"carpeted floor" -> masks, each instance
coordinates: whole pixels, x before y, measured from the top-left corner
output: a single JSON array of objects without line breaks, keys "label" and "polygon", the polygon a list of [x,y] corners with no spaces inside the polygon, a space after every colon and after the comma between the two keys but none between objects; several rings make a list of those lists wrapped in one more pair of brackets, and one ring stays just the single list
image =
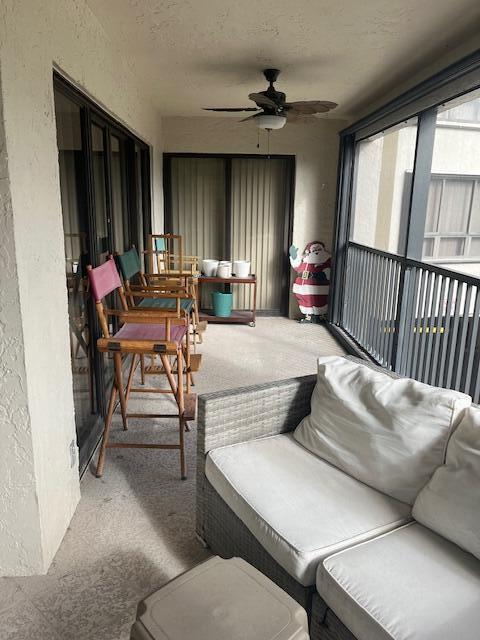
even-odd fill
[{"label": "carpeted floor", "polygon": [[[194,424],[187,438],[188,480],[181,482],[179,474],[178,454],[174,451],[109,449],[103,479],[96,479],[88,469],[82,481],[82,499],[47,576],[0,579],[0,639],[5,640],[112,640],[127,639],[140,600],[172,578],[207,557],[209,552],[201,547],[194,534],[195,450],[196,429]],[[283,318],[259,318],[256,327],[224,325],[209,325],[203,344],[197,348],[203,355],[202,369],[197,376],[195,392],[200,393],[313,373],[317,355],[341,354],[342,350],[324,327],[300,324]],[[112,437],[175,441],[177,434],[176,424],[166,425],[164,421],[132,421],[128,433],[124,433],[116,415]],[[138,397],[131,403],[141,411],[151,411],[158,398],[146,401]]]}]

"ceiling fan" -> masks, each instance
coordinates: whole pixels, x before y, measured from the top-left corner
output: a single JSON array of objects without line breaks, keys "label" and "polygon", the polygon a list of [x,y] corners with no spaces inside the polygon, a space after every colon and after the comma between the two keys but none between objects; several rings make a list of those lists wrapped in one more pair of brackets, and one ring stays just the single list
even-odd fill
[{"label": "ceiling fan", "polygon": [[334,108],[338,105],[333,102],[316,100],[306,101],[286,102],[286,94],[276,90],[274,85],[280,73],[279,69],[266,69],[262,72],[269,83],[267,90],[256,93],[250,93],[248,97],[258,106],[254,107],[228,108],[205,108],[203,110],[219,112],[256,112],[240,121],[241,122],[253,119],[259,128],[270,130],[282,128],[288,122],[304,122],[310,120],[314,114],[327,112]]}]

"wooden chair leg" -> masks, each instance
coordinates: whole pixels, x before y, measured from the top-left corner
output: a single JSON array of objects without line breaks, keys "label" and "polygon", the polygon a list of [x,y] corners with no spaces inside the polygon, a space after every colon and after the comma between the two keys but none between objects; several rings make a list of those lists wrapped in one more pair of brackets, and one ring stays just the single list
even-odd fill
[{"label": "wooden chair leg", "polygon": [[112,386],[112,390],[110,396],[108,408],[105,420],[105,424],[102,439],[96,471],[96,477],[100,478],[103,474],[106,454],[106,449],[108,445],[109,433],[113,415],[117,393],[116,383],[114,382]]},{"label": "wooden chair leg", "polygon": [[195,324],[198,325],[200,321],[199,316],[199,311],[198,306],[199,302],[198,291],[198,284],[197,284],[195,285],[194,286],[194,308],[195,320]]},{"label": "wooden chair leg", "polygon": [[179,418],[179,435],[180,455],[181,477],[182,480],[186,480],[187,476],[186,464],[185,447],[185,437],[184,420],[181,415]]},{"label": "wooden chair leg", "polygon": [[183,358],[181,344],[177,354],[178,403],[179,407],[179,435],[180,455],[181,477],[182,480],[186,479],[186,464],[184,440],[185,425],[184,414],[183,378]]},{"label": "wooden chair leg", "polygon": [[179,408],[182,415],[184,411],[184,400],[183,369],[183,352],[180,344],[177,353],[177,391]]},{"label": "wooden chair leg", "polygon": [[121,353],[115,351],[114,356],[114,363],[116,384],[119,396],[121,409],[122,419],[124,431],[128,429],[127,418],[127,410],[124,390],[123,383],[122,364],[122,360]]},{"label": "wooden chair leg", "polygon": [[174,377],[172,371],[170,361],[166,355],[161,355],[160,357],[169,383],[173,393],[178,405],[178,388]]},{"label": "wooden chair leg", "polygon": [[125,397],[125,402],[127,406],[128,404],[129,398],[133,381],[134,374],[137,367],[139,358],[138,354],[133,354],[126,388]]},{"label": "wooden chair leg", "polygon": [[[196,353],[197,335],[197,322],[196,305],[195,303],[190,316],[190,321],[188,335],[188,339],[190,342],[190,335],[192,336],[193,340],[192,339],[193,347],[193,352]],[[190,332],[190,326],[191,328],[191,335]]]},{"label": "wooden chair leg", "polygon": [[185,360],[186,382],[186,390],[188,394],[191,390],[191,374],[190,369],[191,363],[189,338],[186,334],[185,349]]},{"label": "wooden chair leg", "polygon": [[[189,393],[191,392],[192,376],[190,369],[191,364],[190,351],[190,346],[188,336],[186,338],[185,351],[185,355],[186,387],[186,392]],[[187,422],[185,420],[184,424],[185,432],[190,430]]]},{"label": "wooden chair leg", "polygon": [[145,383],[145,365],[144,354],[140,355],[141,373],[141,384],[144,385]]}]

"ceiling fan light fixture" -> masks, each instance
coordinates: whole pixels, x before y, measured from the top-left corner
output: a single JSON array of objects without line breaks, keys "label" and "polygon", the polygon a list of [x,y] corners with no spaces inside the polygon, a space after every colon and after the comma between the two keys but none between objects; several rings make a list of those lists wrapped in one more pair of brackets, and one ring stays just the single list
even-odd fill
[{"label": "ceiling fan light fixture", "polygon": [[287,119],[285,116],[272,114],[263,114],[255,117],[255,122],[258,128],[266,130],[277,130],[283,128],[287,121]]}]

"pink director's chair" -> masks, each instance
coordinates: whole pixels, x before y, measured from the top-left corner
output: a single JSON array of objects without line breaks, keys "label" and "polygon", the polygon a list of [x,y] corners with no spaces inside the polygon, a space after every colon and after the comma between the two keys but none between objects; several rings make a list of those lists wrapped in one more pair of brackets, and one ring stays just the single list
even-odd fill
[{"label": "pink director's chair", "polygon": [[[172,309],[145,310],[141,309],[129,309],[123,287],[113,257],[97,268],[87,267],[92,292],[103,337],[98,339],[97,346],[99,351],[113,354],[115,376],[110,396],[96,473],[97,477],[102,477],[107,447],[175,449],[180,451],[181,478],[186,479],[186,468],[184,442],[184,433],[187,428],[187,422],[195,419],[196,395],[184,393],[183,342],[188,339],[188,327],[186,318],[178,313],[179,305]],[[128,418],[164,418],[179,417],[179,444],[165,444],[109,442],[109,433],[117,397],[120,402],[123,426],[126,431]],[[156,414],[126,413],[131,392],[156,393],[173,393],[178,412],[170,414]],[[140,359],[144,355],[159,356],[169,384],[170,389],[148,388],[132,388],[133,378]],[[103,300],[115,290],[118,294],[122,309],[117,311],[104,306]],[[126,386],[124,388],[122,368],[122,356],[131,355],[131,363]],[[112,336],[109,320],[114,317],[124,324]],[[176,377],[172,367],[172,361],[176,361]]]}]

